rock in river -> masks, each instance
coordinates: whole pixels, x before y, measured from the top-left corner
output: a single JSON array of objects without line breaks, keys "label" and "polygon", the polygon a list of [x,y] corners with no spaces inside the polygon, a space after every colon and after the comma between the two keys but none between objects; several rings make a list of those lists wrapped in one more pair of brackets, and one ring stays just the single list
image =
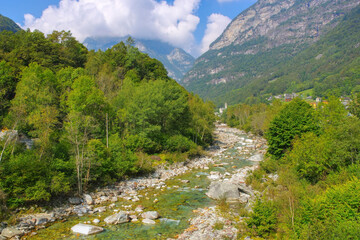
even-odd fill
[{"label": "rock in river", "polygon": [[71,228],[72,232],[81,234],[86,235],[90,235],[99,233],[103,231],[104,229],[100,227],[96,226],[90,225],[79,223]]},{"label": "rock in river", "polygon": [[264,154],[256,154],[247,159],[250,161],[256,161],[257,162],[262,161],[264,156],[262,155]]},{"label": "rock in river", "polygon": [[251,190],[245,186],[241,186],[241,185],[228,182],[212,182],[209,187],[209,191],[205,194],[209,197],[218,200],[224,199],[229,202],[232,202],[237,201],[243,203],[247,203],[249,198],[253,194]]},{"label": "rock in river", "polygon": [[158,212],[154,211],[147,211],[149,212],[144,212],[141,216],[145,219],[149,219],[153,220],[159,218],[159,216]]},{"label": "rock in river", "polygon": [[141,221],[145,224],[155,224],[157,223],[153,220],[149,219],[144,219]]},{"label": "rock in river", "polygon": [[20,236],[23,235],[23,232],[15,228],[11,227],[8,227],[3,229],[1,235],[7,238],[12,238],[16,236]]},{"label": "rock in river", "polygon": [[129,215],[125,212],[120,212],[118,213],[117,213],[106,218],[103,220],[108,224],[117,224],[129,222]]}]

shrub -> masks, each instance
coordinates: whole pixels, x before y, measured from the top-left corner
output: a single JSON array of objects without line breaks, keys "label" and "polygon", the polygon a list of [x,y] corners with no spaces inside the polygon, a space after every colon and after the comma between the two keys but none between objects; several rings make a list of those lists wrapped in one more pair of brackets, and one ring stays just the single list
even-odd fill
[{"label": "shrub", "polygon": [[166,142],[166,149],[171,152],[186,152],[190,151],[190,149],[194,148],[194,149],[196,148],[196,144],[187,138],[181,135],[177,135],[170,137]]},{"label": "shrub", "polygon": [[269,145],[268,152],[277,159],[280,159],[291,146],[292,141],[296,136],[300,136],[307,132],[317,132],[319,128],[315,120],[314,110],[309,104],[302,100],[296,98],[282,109],[279,113],[273,120],[270,124],[270,126],[266,136]]},{"label": "shrub", "polygon": [[266,237],[276,230],[277,219],[276,214],[276,210],[272,202],[271,201],[267,201],[263,199],[258,198],[255,203],[253,209],[253,213],[251,213],[249,218],[246,221],[247,224],[249,228],[253,230],[255,234],[261,237]]}]

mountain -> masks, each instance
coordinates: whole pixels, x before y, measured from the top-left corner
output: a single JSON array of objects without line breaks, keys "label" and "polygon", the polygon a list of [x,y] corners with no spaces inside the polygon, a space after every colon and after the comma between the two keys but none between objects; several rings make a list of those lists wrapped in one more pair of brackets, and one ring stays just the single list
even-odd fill
[{"label": "mountain", "polygon": [[5,30],[9,31],[16,32],[22,29],[12,20],[11,19],[4,16],[0,14],[0,32]]},{"label": "mountain", "polygon": [[[280,85],[277,79],[282,76],[292,72],[289,62],[295,63],[293,59],[324,38],[342,22],[347,21],[345,16],[360,4],[358,0],[346,0],[342,1],[332,0],[260,0],[236,17],[228,26],[220,37],[212,43],[209,50],[197,59],[194,66],[185,76],[181,83],[189,90],[198,93],[201,97],[211,99],[220,105],[225,102],[232,103],[242,102],[247,99],[265,94],[284,93],[282,92],[310,89],[314,87],[314,83],[301,88],[292,85],[289,78],[285,85]],[[351,38],[353,33],[357,33],[359,27],[354,25],[350,32],[345,32],[339,39]],[[307,81],[311,75],[307,76],[307,72],[302,72],[297,78],[300,82]],[[263,91],[269,83],[276,83],[276,89]],[[327,44],[331,48],[335,42]],[[325,41],[335,40],[329,37]],[[350,44],[346,44],[350,48],[354,48]],[[359,17],[354,12],[353,17]],[[323,55],[322,62],[327,57]]]},{"label": "mountain", "polygon": [[[140,48],[138,49],[144,53],[147,53],[150,57],[154,58],[162,62],[167,70],[170,77],[178,81],[180,81],[183,77],[192,67],[195,61],[194,57],[193,57],[182,49],[173,47],[169,44],[155,40],[151,40],[135,39],[135,47]],[[96,50],[100,49],[104,51],[109,48],[121,41],[125,42],[128,37],[99,37],[97,38],[89,38],[85,39],[84,44],[88,49],[92,49]]]}]

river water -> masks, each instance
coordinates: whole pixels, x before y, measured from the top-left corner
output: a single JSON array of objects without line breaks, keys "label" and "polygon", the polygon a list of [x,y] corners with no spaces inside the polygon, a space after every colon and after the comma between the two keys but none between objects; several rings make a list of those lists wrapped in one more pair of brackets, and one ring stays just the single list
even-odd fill
[{"label": "river water", "polygon": [[[229,173],[229,177],[235,171],[246,166],[250,166],[256,163],[247,160],[255,151],[250,150],[245,152],[240,150],[252,144],[247,135],[236,129],[228,128],[224,126],[219,126],[216,130],[218,149],[209,153],[216,163],[222,163],[221,166],[211,164],[207,167],[199,169],[193,169],[182,175],[178,176],[166,181],[164,187],[160,188],[148,188],[138,192],[138,196],[144,196],[136,203],[125,200],[117,201],[114,207],[101,214],[88,214],[82,217],[74,216],[69,217],[66,222],[57,222],[46,228],[38,231],[36,235],[25,237],[28,239],[48,240],[49,239],[162,239],[173,238],[189,227],[189,219],[196,216],[196,209],[216,205],[216,201],[208,198],[205,194],[210,183],[210,179],[208,177],[211,172]],[[141,205],[145,207],[145,211],[156,211],[160,214],[161,218],[157,220],[155,225],[146,225],[141,222],[135,223],[131,222],[117,225],[108,225],[103,222],[104,218],[111,215],[116,211],[121,211],[134,209],[137,205]],[[97,225],[102,227],[106,230],[99,234],[91,236],[84,236],[73,234],[70,229],[76,224],[90,222],[96,218],[102,221]]]}]

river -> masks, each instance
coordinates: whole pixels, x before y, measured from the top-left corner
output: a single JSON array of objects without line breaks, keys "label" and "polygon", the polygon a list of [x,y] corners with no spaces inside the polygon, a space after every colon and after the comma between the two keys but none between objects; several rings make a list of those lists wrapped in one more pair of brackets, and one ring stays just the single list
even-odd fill
[{"label": "river", "polygon": [[[73,215],[69,217],[64,221],[58,221],[23,238],[30,239],[46,240],[51,239],[166,239],[184,236],[184,232],[189,233],[190,219],[196,218],[201,211],[217,204],[217,200],[213,200],[206,196],[207,189],[211,181],[226,181],[230,180],[243,181],[245,177],[243,169],[256,165],[259,161],[248,161],[251,156],[264,154],[266,145],[264,140],[254,136],[250,136],[239,130],[222,125],[218,125],[215,132],[216,137],[215,145],[207,150],[206,156],[196,159],[189,163],[172,168],[162,170],[151,178],[133,179],[121,184],[128,187],[115,203],[107,202],[101,205],[105,207],[106,211],[102,212]],[[105,217],[109,216],[119,211],[127,211],[131,214],[136,215],[135,208],[140,205],[147,211],[157,211],[161,217],[154,225],[143,224],[141,221],[125,223],[116,225],[108,225],[103,221]],[[103,227],[105,231],[96,235],[84,236],[72,233],[70,228],[79,223],[88,223]],[[97,224],[93,223],[94,218],[101,221]],[[92,209],[100,206],[91,206]]]}]

